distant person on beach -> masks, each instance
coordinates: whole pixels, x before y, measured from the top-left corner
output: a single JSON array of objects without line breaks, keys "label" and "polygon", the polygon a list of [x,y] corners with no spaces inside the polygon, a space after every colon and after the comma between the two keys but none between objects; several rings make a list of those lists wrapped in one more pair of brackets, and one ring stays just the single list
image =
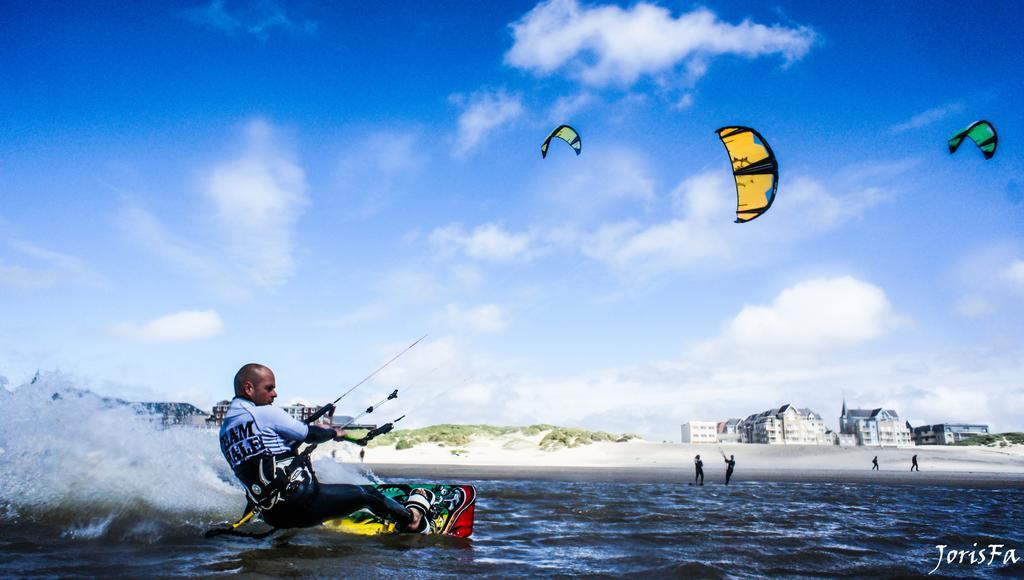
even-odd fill
[{"label": "distant person on beach", "polygon": [[920,471],[918,463],[918,456],[916,453],[912,458],[912,462],[911,471]]},{"label": "distant person on beach", "polygon": [[364,462],[365,456],[365,449],[360,449],[360,450],[359,456],[361,463]]},{"label": "distant person on beach", "polygon": [[731,477],[733,473],[736,462],[735,463],[734,455],[730,455],[730,458],[725,460],[727,467],[725,478],[725,485],[728,485]]},{"label": "distant person on beach", "polygon": [[878,459],[877,455],[873,458],[872,463],[872,470],[880,470],[879,468]]},{"label": "distant person on beach", "polygon": [[300,443],[321,443],[332,440],[360,443],[340,428],[309,425],[295,419],[282,409],[271,405],[277,396],[275,375],[271,369],[261,364],[250,363],[241,367],[234,377],[234,396],[226,412],[219,436],[222,453],[245,490],[248,501],[245,520],[255,514],[275,528],[313,527],[328,519],[346,516],[365,508],[382,518],[395,522],[399,530],[416,533],[427,529],[433,497],[429,490],[413,489],[404,505],[384,495],[372,485],[325,484],[318,481],[309,461],[296,453]]},{"label": "distant person on beach", "polygon": [[699,485],[703,486],[704,482],[703,463],[700,458],[699,453],[695,458],[695,477],[694,484],[697,484],[698,478],[700,482]]}]

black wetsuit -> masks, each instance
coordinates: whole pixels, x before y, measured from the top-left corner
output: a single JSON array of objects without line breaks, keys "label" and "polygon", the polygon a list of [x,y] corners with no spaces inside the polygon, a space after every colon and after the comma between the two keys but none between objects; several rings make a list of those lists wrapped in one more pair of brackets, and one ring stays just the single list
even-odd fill
[{"label": "black wetsuit", "polygon": [[694,484],[697,484],[698,478],[702,486],[704,482],[703,463],[700,459],[695,459],[695,475]]},{"label": "black wetsuit", "polygon": [[380,517],[388,519],[403,527],[411,523],[412,515],[408,508],[382,494],[373,487],[347,484],[320,484],[309,464],[296,456],[295,448],[299,442],[318,443],[330,440],[336,435],[333,429],[307,425],[293,418],[281,409],[270,405],[257,406],[247,399],[236,397],[229,407],[220,431],[220,440],[222,452],[245,490],[250,502],[259,508],[262,519],[272,526],[283,528],[314,526],[325,520],[348,515],[362,509],[368,509]]},{"label": "black wetsuit", "polygon": [[408,509],[393,499],[384,495],[374,487],[370,485],[332,484],[321,484],[314,479],[312,485],[298,489],[292,494],[286,494],[272,509],[262,512],[261,517],[267,523],[278,528],[290,528],[315,526],[328,519],[346,516],[362,509],[367,509],[381,517],[394,521],[401,527],[406,527],[411,523],[412,517]]},{"label": "black wetsuit", "polygon": [[912,462],[911,471],[915,470],[920,471],[918,464],[917,455],[915,454],[912,458]]},{"label": "black wetsuit", "polygon": [[872,466],[873,464],[872,470],[879,470],[879,466],[878,462],[877,457],[874,457],[872,461]]},{"label": "black wetsuit", "polygon": [[736,463],[734,459],[726,459],[727,469],[725,479],[725,484],[728,485],[734,470],[735,464]]}]

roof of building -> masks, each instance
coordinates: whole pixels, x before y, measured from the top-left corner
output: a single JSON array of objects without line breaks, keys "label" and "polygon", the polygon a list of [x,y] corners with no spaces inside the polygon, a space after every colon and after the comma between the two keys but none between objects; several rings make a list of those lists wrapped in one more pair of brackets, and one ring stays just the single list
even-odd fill
[{"label": "roof of building", "polygon": [[847,409],[846,414],[847,419],[874,418],[878,418],[879,415],[888,414],[891,418],[898,419],[900,414],[893,409],[876,408],[872,409]]}]

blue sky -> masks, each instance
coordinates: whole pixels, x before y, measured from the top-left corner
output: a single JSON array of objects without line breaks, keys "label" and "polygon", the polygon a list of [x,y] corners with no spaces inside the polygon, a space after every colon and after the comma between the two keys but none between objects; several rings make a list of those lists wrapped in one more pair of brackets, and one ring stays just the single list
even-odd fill
[{"label": "blue sky", "polygon": [[[137,399],[189,400],[205,407],[228,395],[232,373],[245,361],[274,367],[283,399],[331,399],[424,333],[429,337],[351,398],[357,408],[397,385],[410,425],[443,422],[560,423],[675,438],[679,422],[742,416],[787,402],[812,407],[834,425],[842,399],[862,407],[891,406],[913,422],[983,421],[1000,430],[1024,430],[1024,264],[1021,83],[1023,41],[1013,26],[1024,14],[1018,3],[912,3],[864,8],[789,2],[740,7],[734,4],[556,2],[332,4],[234,1],[131,6],[5,5],[0,12],[0,376],[14,387],[41,370],[59,372],[95,390]],[[713,130],[731,123],[756,127],[780,159],[780,186],[774,208],[754,222],[734,225],[735,195],[724,151]],[[983,117],[1001,134],[999,152],[989,162],[968,145],[951,157],[944,143],[953,132]],[[541,160],[539,144],[552,128],[567,121],[584,137],[581,157],[558,144]]]}]

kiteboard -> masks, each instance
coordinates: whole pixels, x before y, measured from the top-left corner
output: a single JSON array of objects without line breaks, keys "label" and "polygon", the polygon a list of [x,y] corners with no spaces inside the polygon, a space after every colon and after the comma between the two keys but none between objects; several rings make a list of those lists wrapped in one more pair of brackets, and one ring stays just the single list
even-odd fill
[{"label": "kiteboard", "polygon": [[[472,534],[474,519],[476,492],[474,486],[464,485],[432,484],[381,484],[373,486],[386,496],[404,504],[413,489],[425,489],[433,493],[434,497],[431,507],[433,517],[429,518],[426,534],[451,536],[465,538]],[[361,510],[343,518],[328,520],[322,524],[329,529],[345,533],[364,535],[379,535],[399,533],[394,523],[380,518],[367,510]]]}]

